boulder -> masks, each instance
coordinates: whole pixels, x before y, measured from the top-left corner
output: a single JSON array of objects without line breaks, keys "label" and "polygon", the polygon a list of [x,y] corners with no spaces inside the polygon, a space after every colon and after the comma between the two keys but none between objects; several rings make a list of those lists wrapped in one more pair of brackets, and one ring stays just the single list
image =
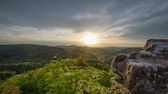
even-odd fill
[{"label": "boulder", "polygon": [[112,68],[113,71],[119,74],[123,78],[124,82],[123,84],[134,94],[168,94],[168,40],[158,39],[151,39],[146,42],[146,43],[143,50],[139,52],[134,52],[127,55],[117,55],[113,60],[111,64]]},{"label": "boulder", "polygon": [[115,56],[112,62],[114,63],[110,64],[114,67],[112,68],[113,72],[117,73],[122,76],[123,74],[123,70],[124,60],[126,59],[127,55],[123,54],[118,54],[120,55]]}]

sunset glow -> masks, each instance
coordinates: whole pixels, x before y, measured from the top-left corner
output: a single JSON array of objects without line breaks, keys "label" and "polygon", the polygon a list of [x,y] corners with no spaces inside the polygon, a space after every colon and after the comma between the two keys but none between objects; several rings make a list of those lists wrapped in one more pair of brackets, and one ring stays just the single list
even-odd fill
[{"label": "sunset glow", "polygon": [[143,46],[147,39],[151,38],[154,39],[168,39],[168,18],[167,20],[168,14],[167,12],[168,8],[168,0],[122,0],[86,0],[66,0],[66,2],[63,0],[36,0],[10,0],[10,2],[7,0],[1,0],[0,3],[0,45],[9,44],[34,44],[52,46],[67,45],[76,45],[80,46],[84,45],[94,47],[109,47],[113,46],[120,47],[120,46],[124,47],[133,46],[137,47],[139,46]]},{"label": "sunset glow", "polygon": [[96,35],[89,33],[83,36],[83,42],[87,44],[96,44],[97,43],[97,39]]}]

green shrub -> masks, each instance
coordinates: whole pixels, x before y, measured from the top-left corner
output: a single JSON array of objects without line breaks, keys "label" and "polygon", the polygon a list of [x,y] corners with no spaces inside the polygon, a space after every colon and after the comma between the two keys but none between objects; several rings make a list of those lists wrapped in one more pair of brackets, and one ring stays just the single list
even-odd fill
[{"label": "green shrub", "polygon": [[23,92],[23,94],[82,94],[86,93],[93,94],[103,94],[109,91],[110,91],[113,86],[110,85],[110,78],[114,76],[115,76],[115,74],[111,72],[105,71],[100,70],[90,66],[76,66],[76,63],[80,61],[83,61],[82,57],[77,58],[79,59],[61,59],[60,61],[56,60],[52,60],[51,63],[42,68],[37,69],[24,74],[17,75],[10,78],[0,85],[1,88],[0,89],[2,92],[2,88],[8,85],[12,84],[20,87]]}]

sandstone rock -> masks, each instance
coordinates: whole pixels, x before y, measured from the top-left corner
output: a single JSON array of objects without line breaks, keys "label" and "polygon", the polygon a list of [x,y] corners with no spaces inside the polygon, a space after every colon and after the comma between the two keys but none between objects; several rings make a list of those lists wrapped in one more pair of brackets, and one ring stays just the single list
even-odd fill
[{"label": "sandstone rock", "polygon": [[[109,93],[107,94],[117,94],[113,92],[117,90],[115,89],[117,89],[121,90],[120,94],[130,94],[132,93],[128,90],[129,89],[120,83],[118,83],[121,82],[121,81],[118,80],[121,80],[121,78],[119,77],[113,77],[110,79],[110,83],[114,86],[115,86],[114,90],[109,91]],[[116,81],[119,81],[119,82],[118,82]]]},{"label": "sandstone rock", "polygon": [[144,47],[144,50],[140,52],[135,52],[128,55],[117,55],[112,62],[112,67],[113,71],[114,71],[121,75],[124,81],[124,85],[134,94],[168,94],[168,40],[164,40],[160,39],[156,40],[152,39],[150,41],[149,39]]},{"label": "sandstone rock", "polygon": [[146,53],[160,55],[168,54],[168,40],[164,39],[156,39],[158,40],[154,39],[151,39],[147,41],[144,47],[144,53]]},{"label": "sandstone rock", "polygon": [[118,74],[122,76],[123,74],[122,75],[123,71],[123,69],[124,65],[123,67],[124,63],[125,58],[126,60],[127,55],[123,54],[118,54],[120,55],[115,56],[112,62],[114,63],[112,63],[113,69],[112,67],[113,72],[120,73]]}]

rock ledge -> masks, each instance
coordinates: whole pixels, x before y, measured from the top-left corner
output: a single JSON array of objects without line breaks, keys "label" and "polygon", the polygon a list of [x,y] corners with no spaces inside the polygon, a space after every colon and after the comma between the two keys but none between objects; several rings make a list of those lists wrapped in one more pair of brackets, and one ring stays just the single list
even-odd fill
[{"label": "rock ledge", "polygon": [[151,39],[146,42],[146,43],[143,50],[139,52],[134,52],[127,55],[121,54],[116,56],[113,60],[111,64],[112,68],[113,71],[119,74],[123,78],[124,82],[123,84],[134,94],[168,94],[168,40],[162,39]]}]

